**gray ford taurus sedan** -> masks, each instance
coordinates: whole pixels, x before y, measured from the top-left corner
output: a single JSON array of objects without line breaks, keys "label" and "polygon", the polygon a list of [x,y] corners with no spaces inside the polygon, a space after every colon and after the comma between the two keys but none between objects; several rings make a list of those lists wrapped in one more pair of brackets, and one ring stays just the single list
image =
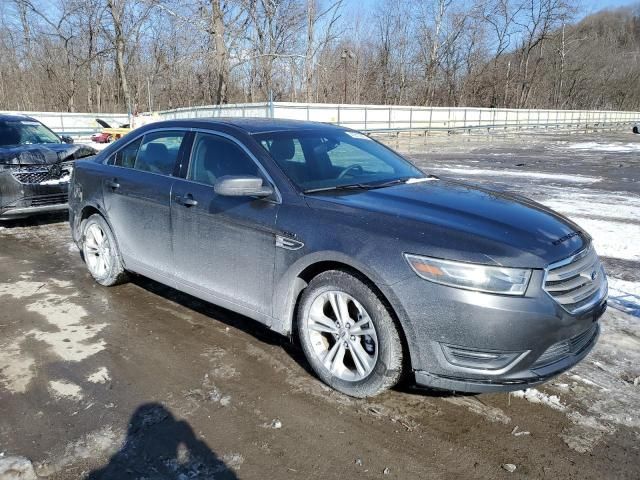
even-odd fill
[{"label": "gray ford taurus sedan", "polygon": [[470,392],[523,389],[571,368],[589,352],[599,336],[598,320],[606,307],[608,281],[588,235],[572,222],[531,200],[425,174],[402,156],[357,131],[318,123],[263,119],[203,119],[160,122],[137,129],[90,160],[76,162],[70,190],[70,219],[72,232],[93,278],[104,286],[116,285],[132,271],[250,317],[285,335],[297,335],[310,365],[322,380],[339,391],[358,397],[372,396],[396,384],[403,374],[412,374],[417,385]]}]

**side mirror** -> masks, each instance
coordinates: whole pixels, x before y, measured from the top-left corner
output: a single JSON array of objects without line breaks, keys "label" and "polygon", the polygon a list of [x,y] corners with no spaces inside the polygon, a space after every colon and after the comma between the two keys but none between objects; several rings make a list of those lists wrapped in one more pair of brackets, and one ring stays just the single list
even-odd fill
[{"label": "side mirror", "polygon": [[69,136],[62,136],[60,137],[63,142],[67,144],[73,144],[74,142],[73,138]]},{"label": "side mirror", "polygon": [[214,190],[216,194],[224,196],[245,196],[266,197],[273,194],[273,188],[268,185],[263,185],[263,181],[260,177],[246,176],[223,176],[214,185]]}]

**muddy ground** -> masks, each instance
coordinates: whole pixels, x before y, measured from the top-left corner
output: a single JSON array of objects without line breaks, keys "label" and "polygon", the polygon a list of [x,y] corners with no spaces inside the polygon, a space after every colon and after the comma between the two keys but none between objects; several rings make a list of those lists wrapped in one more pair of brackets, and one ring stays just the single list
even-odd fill
[{"label": "muddy ground", "polygon": [[71,239],[63,215],[3,225],[0,229],[0,473],[11,463],[18,469],[48,479],[109,478],[217,478],[520,478],[640,478],[640,292],[636,290],[640,281],[640,219],[640,138],[622,132],[584,135],[542,135],[523,137],[443,137],[400,141],[399,148],[439,175],[478,181],[532,196],[540,201],[561,203],[571,217],[610,233],[593,236],[613,281],[612,305],[602,319],[603,333],[598,346],[581,365],[541,387],[523,393],[458,396],[449,393],[415,390],[408,384],[370,400],[356,400],[335,393],[313,378],[299,348],[250,320],[140,277],[116,288],[103,288],[91,280]]}]

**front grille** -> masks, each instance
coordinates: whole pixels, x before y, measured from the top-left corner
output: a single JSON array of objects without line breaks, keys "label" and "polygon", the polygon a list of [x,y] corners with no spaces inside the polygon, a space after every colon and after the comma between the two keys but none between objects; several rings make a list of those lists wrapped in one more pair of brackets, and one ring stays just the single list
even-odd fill
[{"label": "front grille", "polygon": [[596,253],[591,246],[581,252],[560,262],[550,265],[546,270],[544,284],[544,290],[569,313],[577,313],[586,310],[606,295],[606,278],[604,270]]},{"label": "front grille", "polygon": [[40,196],[31,199],[31,207],[52,205],[63,204],[68,202],[68,194],[57,194],[55,195]]},{"label": "front grille", "polygon": [[14,178],[21,183],[26,184],[39,184],[43,182],[60,180],[70,176],[73,167],[70,161],[65,163],[50,165],[34,165],[20,166],[10,172]]},{"label": "front grille", "polygon": [[581,353],[592,343],[596,336],[598,328],[597,323],[594,323],[589,329],[570,339],[555,343],[546,350],[531,367],[533,369],[546,366],[561,360],[571,355],[577,355]]}]

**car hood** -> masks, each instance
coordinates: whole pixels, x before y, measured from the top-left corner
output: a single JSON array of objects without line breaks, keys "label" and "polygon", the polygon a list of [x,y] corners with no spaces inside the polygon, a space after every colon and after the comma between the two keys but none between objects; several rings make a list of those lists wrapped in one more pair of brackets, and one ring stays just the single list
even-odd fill
[{"label": "car hood", "polygon": [[319,209],[328,208],[341,210],[353,220],[358,217],[367,224],[367,228],[377,229],[380,234],[404,244],[402,248],[410,253],[422,254],[457,260],[489,264],[530,267],[537,268],[570,256],[590,241],[590,237],[572,222],[559,214],[529,199],[459,182],[435,179],[430,181],[369,190],[332,191],[307,197],[310,207]]},{"label": "car hood", "polygon": [[40,144],[0,147],[0,165],[47,165],[65,161],[76,160],[97,154],[96,150],[88,146],[80,144],[70,144],[62,143],[60,144]]}]

